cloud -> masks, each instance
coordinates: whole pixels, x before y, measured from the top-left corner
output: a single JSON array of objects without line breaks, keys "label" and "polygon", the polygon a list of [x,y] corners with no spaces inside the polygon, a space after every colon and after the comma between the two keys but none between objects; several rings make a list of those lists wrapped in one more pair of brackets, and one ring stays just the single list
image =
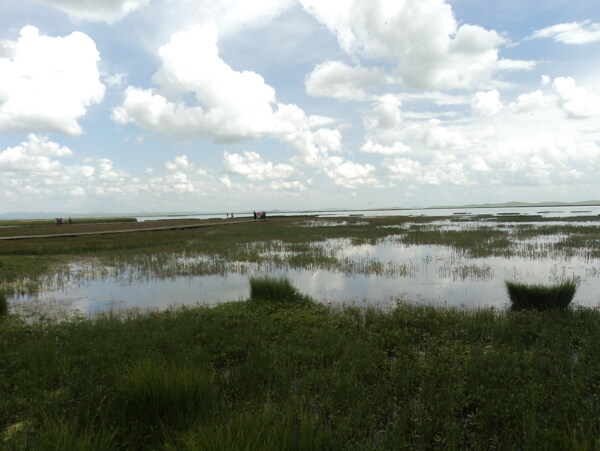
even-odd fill
[{"label": "cloud", "polygon": [[3,193],[5,203],[20,208],[19,200],[26,197],[32,205],[37,202],[46,209],[46,202],[53,201],[71,202],[75,198],[108,194],[129,194],[131,190],[135,191],[136,185],[128,174],[114,169],[112,161],[105,159],[88,160],[82,164],[68,164],[63,158],[74,157],[74,151],[51,141],[47,137],[30,134],[25,141],[16,146],[9,147],[0,152],[0,189]]},{"label": "cloud", "polygon": [[[214,27],[195,27],[187,31],[174,34],[169,43],[158,49],[162,64],[152,80],[160,86],[159,90],[127,87],[122,105],[114,109],[112,118],[119,123],[133,123],[146,130],[164,133],[183,139],[206,137],[218,142],[235,142],[266,137],[274,138],[290,146],[298,154],[292,161],[295,165],[329,169],[334,164],[329,152],[340,152],[342,138],[341,131],[322,127],[313,132],[310,128],[335,121],[330,118],[319,116],[308,117],[297,105],[277,103],[274,89],[256,72],[234,70],[219,57],[217,43],[217,34]],[[231,174],[245,175],[250,180],[258,181],[271,178],[282,179],[290,177],[295,171],[293,166],[262,161],[258,154],[251,152],[240,154],[224,153],[224,168]],[[335,174],[336,170],[329,170],[329,174]],[[194,96],[190,103],[190,93]]]},{"label": "cloud", "polygon": [[497,114],[501,110],[502,106],[500,99],[500,93],[495,89],[485,92],[477,92],[473,97],[471,105],[472,110],[477,114],[483,115],[487,115],[491,116]]},{"label": "cloud", "polygon": [[[544,76],[538,89],[516,95],[512,100],[501,98],[498,90],[481,91],[472,96],[471,109],[464,108],[443,119],[435,118],[436,114],[441,118],[444,111],[430,112],[427,120],[411,115],[404,104],[400,121],[390,121],[389,127],[381,126],[368,130],[361,151],[379,154],[385,157],[376,172],[381,184],[408,183],[418,186],[463,186],[476,185],[488,189],[498,186],[511,187],[525,186],[532,187],[594,184],[600,167],[600,126],[598,120],[600,105],[598,93],[586,87],[578,85],[574,79],[567,77],[558,77],[552,80]],[[375,123],[372,118],[377,116],[373,110],[365,113],[367,125]]]},{"label": "cloud", "polygon": [[383,155],[397,155],[407,153],[412,149],[399,141],[393,143],[391,146],[387,146],[376,143],[369,139],[366,143],[361,146],[360,151],[366,153],[378,154]]},{"label": "cloud", "polygon": [[319,128],[313,135],[314,142],[316,146],[324,152],[328,152],[332,151],[334,152],[342,150],[342,136],[339,130],[335,130],[323,128]]},{"label": "cloud", "polygon": [[72,135],[79,135],[83,132],[77,120],[86,114],[87,108],[102,101],[106,87],[101,83],[98,67],[100,56],[92,39],[78,31],[64,37],[51,37],[40,35],[38,29],[32,26],[21,28],[20,38],[15,42],[3,42],[4,51],[0,56],[0,131],[20,132],[41,131],[52,131]]},{"label": "cloud", "polygon": [[50,0],[34,0],[34,1],[54,7],[68,14],[72,19],[85,21],[113,23],[121,19],[130,13],[148,4],[150,0]]},{"label": "cloud", "polygon": [[347,101],[362,101],[371,99],[373,97],[367,91],[384,83],[386,79],[382,70],[378,68],[354,67],[349,66],[342,62],[336,61],[329,61],[317,65],[313,71],[306,77],[305,84],[307,93],[313,97],[331,97]]},{"label": "cloud", "polygon": [[212,24],[217,28],[220,36],[229,36],[252,29],[265,26],[288,9],[296,4],[296,0],[255,0],[251,2],[244,0],[152,0],[147,17],[152,21],[152,30],[158,34],[158,38],[163,40],[177,31],[191,28],[197,25],[205,25]]},{"label": "cloud", "polygon": [[517,101],[511,104],[510,107],[518,111],[525,112],[532,111],[536,111],[547,106],[551,103],[551,99],[544,95],[543,90],[537,90],[519,95]]},{"label": "cloud", "polygon": [[600,41],[600,23],[594,23],[589,20],[579,22],[572,22],[559,24],[537,30],[526,39],[531,39],[550,38],[557,42],[574,45],[581,45]]},{"label": "cloud", "polygon": [[367,131],[376,134],[387,134],[392,133],[399,127],[403,120],[400,107],[401,107],[402,103],[399,97],[392,94],[386,94],[379,98],[370,112],[365,116],[364,123]]},{"label": "cloud", "polygon": [[570,77],[558,77],[554,79],[552,86],[559,96],[561,105],[568,116],[576,118],[591,117],[600,115],[600,98],[596,95],[588,92],[587,88],[576,86],[575,80]]},{"label": "cloud", "polygon": [[188,158],[186,155],[176,156],[173,161],[168,161],[165,165],[166,169],[170,171],[175,172],[188,169],[190,167],[190,163],[188,162]]},{"label": "cloud", "polygon": [[275,165],[270,162],[265,162],[257,152],[243,152],[243,154],[231,154],[225,150],[223,160],[224,170],[231,174],[240,174],[245,176],[249,179],[255,181],[278,179],[286,179],[293,175],[295,170],[291,165],[285,164],[279,164]]},{"label": "cloud", "polygon": [[420,92],[403,92],[399,94],[399,98],[404,101],[430,101],[439,106],[447,106],[469,104],[468,96],[443,93],[438,91],[422,91]]},{"label": "cloud", "polygon": [[[258,74],[251,71],[235,71],[220,58],[218,53],[216,28],[209,26],[197,26],[189,30],[174,34],[169,43],[158,49],[162,64],[152,80],[161,87],[159,92],[130,86],[126,89],[123,104],[113,111],[113,119],[120,123],[134,123],[144,129],[170,134],[182,139],[197,137],[208,137],[220,142],[232,142],[258,138],[268,135],[284,134],[295,129],[294,122],[300,114],[302,123],[307,122],[304,113],[293,105],[284,105],[276,103],[275,90]],[[188,93],[193,94],[193,105],[189,105],[183,100]]]},{"label": "cloud", "polygon": [[329,125],[334,123],[337,122],[337,119],[325,116],[317,115],[310,115],[309,118],[309,127],[313,128],[314,127],[320,127],[325,125]]},{"label": "cloud", "polygon": [[22,143],[18,146],[10,147],[0,153],[0,173],[14,172],[43,173],[59,173],[62,168],[59,162],[51,157],[57,157],[70,156],[73,152],[68,148],[50,141],[45,137],[40,137],[34,134],[30,134],[27,141]]},{"label": "cloud", "polygon": [[342,50],[351,55],[365,58],[392,61],[397,64],[397,72],[407,86],[417,89],[468,89],[491,86],[497,71],[505,69],[528,69],[534,66],[532,62],[499,59],[498,48],[507,41],[495,31],[468,24],[459,25],[455,19],[450,5],[440,0],[377,0],[366,2],[359,0],[342,0],[335,2],[325,2],[317,0],[299,0],[305,9],[335,34]]},{"label": "cloud", "polygon": [[116,74],[112,74],[103,76],[103,80],[106,85],[110,87],[116,88],[120,87],[125,83],[127,76],[127,74],[121,73],[114,73]]},{"label": "cloud", "polygon": [[407,158],[390,158],[385,160],[383,164],[384,169],[392,180],[402,180],[425,185],[442,185],[442,184],[463,186],[475,184],[475,181],[468,178],[462,162],[458,161],[456,157],[452,155],[445,155],[440,152],[436,152],[431,162],[425,165],[415,160]]},{"label": "cloud", "polygon": [[164,171],[146,170],[143,177],[137,177],[126,171],[116,168],[114,162],[107,158],[94,158],[76,162],[76,153],[69,148],[52,141],[44,136],[30,134],[24,142],[0,151],[0,190],[3,194],[3,208],[23,209],[22,199],[27,198],[30,208],[57,209],[75,208],[91,211],[101,204],[108,211],[115,211],[115,206],[137,212],[144,208],[156,209],[158,205],[168,205],[171,209],[175,205],[185,204],[200,197],[215,197],[219,195],[213,174],[189,161],[185,154],[166,162]]},{"label": "cloud", "polygon": [[[597,120],[600,109],[598,94],[576,84],[575,80],[567,77],[557,77],[550,83],[544,79],[540,89],[518,95],[515,101],[508,103],[494,115],[461,117],[452,123],[430,121],[426,124],[406,124],[399,134],[403,141],[415,148],[424,144],[431,149],[437,148],[442,155],[452,155],[453,159],[448,163],[424,153],[418,154],[423,167],[452,168],[452,164],[460,164],[467,180],[476,182],[481,185],[528,186],[593,183],[600,165],[600,127]],[[431,146],[431,132],[440,127],[450,130],[461,138],[453,145]],[[414,176],[418,180],[428,180],[422,171]]]},{"label": "cloud", "polygon": [[381,183],[377,179],[374,173],[376,168],[372,165],[368,164],[361,164],[345,160],[340,157],[331,157],[330,164],[324,168],[326,175],[333,180],[336,185],[349,189],[355,189],[362,186],[366,186],[381,187]]},{"label": "cloud", "polygon": [[[298,181],[272,181],[269,186],[271,190],[276,191],[284,191],[296,193],[302,192],[307,190],[307,186]],[[308,183],[312,182],[308,179]]]}]

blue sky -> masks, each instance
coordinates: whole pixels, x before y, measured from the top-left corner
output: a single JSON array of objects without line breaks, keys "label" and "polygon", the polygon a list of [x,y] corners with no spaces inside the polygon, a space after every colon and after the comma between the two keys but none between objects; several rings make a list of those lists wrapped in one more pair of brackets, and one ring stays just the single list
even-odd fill
[{"label": "blue sky", "polygon": [[192,211],[399,207],[519,201],[574,201],[600,198],[600,9],[597,1],[379,0],[259,0],[252,2],[240,0],[4,0],[0,5],[0,213],[35,211],[95,212]]}]

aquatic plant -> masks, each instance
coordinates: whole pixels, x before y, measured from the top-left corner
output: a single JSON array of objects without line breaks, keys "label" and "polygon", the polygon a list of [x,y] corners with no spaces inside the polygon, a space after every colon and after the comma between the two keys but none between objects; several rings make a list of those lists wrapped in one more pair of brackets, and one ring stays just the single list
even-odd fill
[{"label": "aquatic plant", "polygon": [[529,284],[513,281],[506,281],[505,284],[511,303],[511,310],[531,310],[535,309],[540,311],[555,308],[567,308],[570,304],[573,298],[577,288],[577,283],[573,280],[569,279],[553,285],[533,284]]}]

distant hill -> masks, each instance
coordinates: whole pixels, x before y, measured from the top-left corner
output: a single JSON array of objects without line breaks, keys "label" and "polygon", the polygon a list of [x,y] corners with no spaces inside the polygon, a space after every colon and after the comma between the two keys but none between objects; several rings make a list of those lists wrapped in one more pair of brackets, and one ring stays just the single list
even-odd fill
[{"label": "distant hill", "polygon": [[429,209],[444,209],[467,208],[507,208],[530,207],[551,207],[574,206],[596,206],[600,205],[600,200],[587,200],[589,201],[569,202],[544,202],[532,203],[515,201],[503,203],[473,204],[469,204],[457,206],[438,206],[426,207]]}]

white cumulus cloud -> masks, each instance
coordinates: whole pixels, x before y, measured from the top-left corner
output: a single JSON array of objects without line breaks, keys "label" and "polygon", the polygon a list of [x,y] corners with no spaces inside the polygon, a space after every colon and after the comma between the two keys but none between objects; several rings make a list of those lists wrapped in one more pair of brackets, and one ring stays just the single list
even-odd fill
[{"label": "white cumulus cloud", "polygon": [[15,42],[4,42],[4,52],[0,56],[0,131],[51,131],[73,135],[80,135],[83,131],[77,120],[85,115],[88,107],[101,102],[104,96],[105,88],[101,82],[98,67],[100,56],[93,40],[83,33],[74,32],[64,37],[52,37],[40,35],[39,30],[32,26],[26,26],[21,31],[19,39]]},{"label": "white cumulus cloud", "polygon": [[399,97],[392,94],[386,94],[379,98],[370,112],[365,116],[364,120],[365,128],[371,133],[378,135],[394,135],[397,129],[403,121],[400,107],[402,103]]},{"label": "white cumulus cloud", "polygon": [[450,5],[441,0],[375,0],[367,2],[360,0],[342,0],[334,2],[315,0],[299,0],[305,9],[334,33],[341,48],[349,54],[371,59],[381,59],[396,62],[398,74],[409,87],[421,89],[429,88],[440,89],[470,89],[491,84],[497,71],[504,69],[530,69],[533,63],[524,61],[499,60],[498,48],[507,42],[499,33],[475,25],[465,24],[459,26],[454,16]]},{"label": "white cumulus cloud", "polygon": [[[209,135],[225,141],[260,137],[273,127],[275,95],[274,89],[265,83],[259,74],[249,71],[238,72],[225,63],[218,55],[216,28],[210,26],[202,27],[198,26],[187,31],[174,34],[170,42],[159,49],[162,66],[152,79],[161,86],[161,94],[129,86],[126,91],[123,105],[115,110],[113,116],[119,123],[133,122],[145,129],[167,132],[183,138],[195,136]],[[187,106],[181,96],[189,92],[193,93],[199,106]]]},{"label": "white cumulus cloud", "polygon": [[575,80],[570,77],[558,77],[554,79],[552,86],[559,96],[562,107],[568,116],[578,118],[596,116],[600,114],[600,98],[596,95],[590,92],[584,87],[577,86]]},{"label": "white cumulus cloud", "polygon": [[494,115],[498,113],[502,107],[502,104],[500,100],[500,93],[495,89],[485,92],[477,92],[473,97],[471,106],[473,111],[477,114],[486,115]]},{"label": "white cumulus cloud", "polygon": [[373,142],[372,140],[367,140],[360,149],[361,152],[377,154],[384,155],[397,155],[406,153],[410,151],[410,147],[398,141],[388,146]]},{"label": "white cumulus cloud", "polygon": [[15,172],[34,172],[59,173],[62,167],[60,163],[51,157],[60,157],[73,155],[71,149],[50,141],[46,137],[29,134],[27,141],[13,147],[9,147],[0,153],[0,173]]},{"label": "white cumulus cloud", "polygon": [[285,179],[290,177],[296,171],[291,165],[285,164],[280,164],[274,165],[272,162],[264,161],[258,153],[254,152],[243,152],[243,154],[230,153],[225,150],[223,160],[224,170],[229,173],[245,175],[248,179],[256,181],[272,179]]},{"label": "white cumulus cloud", "polygon": [[307,93],[311,96],[316,97],[331,97],[343,100],[352,101],[369,100],[373,96],[368,92],[371,89],[385,83],[385,75],[380,68],[353,67],[339,61],[327,61],[316,66],[314,70],[306,77],[305,84]]},{"label": "white cumulus cloud", "polygon": [[330,157],[329,165],[324,168],[326,175],[337,185],[349,189],[355,189],[362,186],[382,187],[375,174],[375,166],[368,164],[361,164],[346,160],[340,157]]},{"label": "white cumulus cloud", "polygon": [[[196,26],[189,30],[174,34],[169,43],[158,49],[162,65],[152,80],[160,86],[158,91],[130,86],[126,89],[123,104],[113,111],[113,119],[121,123],[134,123],[144,129],[173,135],[179,138],[208,137],[221,142],[229,142],[260,138],[266,135],[276,136],[295,131],[298,121],[307,129],[308,121],[304,112],[294,105],[285,105],[276,103],[275,90],[258,74],[251,71],[236,71],[220,58],[217,45],[217,32],[213,26]],[[187,93],[193,94],[195,104],[189,105],[183,100]]]}]

